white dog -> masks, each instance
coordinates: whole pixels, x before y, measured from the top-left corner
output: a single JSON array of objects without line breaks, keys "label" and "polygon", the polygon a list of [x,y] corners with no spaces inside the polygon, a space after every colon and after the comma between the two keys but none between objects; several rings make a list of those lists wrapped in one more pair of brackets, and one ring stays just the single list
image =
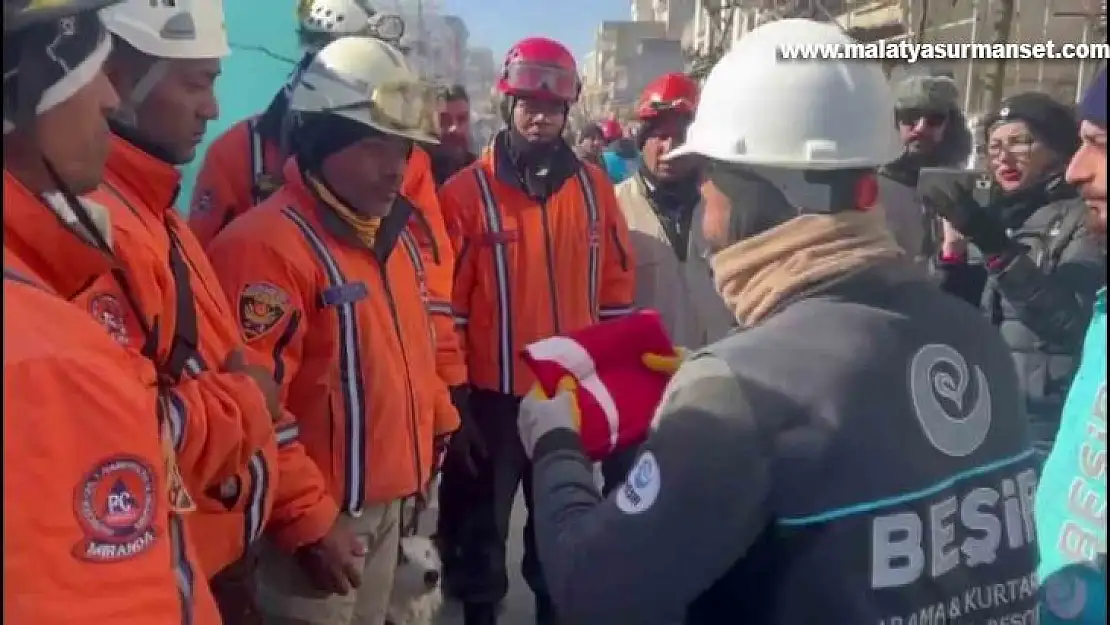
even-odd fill
[{"label": "white dog", "polygon": [[418,536],[402,537],[399,553],[399,558],[386,621],[387,625],[432,625],[443,603],[443,598],[440,586],[442,567],[440,557],[433,543],[428,537]]}]

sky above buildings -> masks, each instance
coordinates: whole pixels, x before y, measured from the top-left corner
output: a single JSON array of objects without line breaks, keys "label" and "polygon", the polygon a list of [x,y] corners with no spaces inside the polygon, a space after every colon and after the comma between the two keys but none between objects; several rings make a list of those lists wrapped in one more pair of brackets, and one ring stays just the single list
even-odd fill
[{"label": "sky above buildings", "polygon": [[598,26],[604,20],[630,20],[630,2],[626,0],[440,0],[444,12],[460,16],[465,22],[471,34],[470,44],[474,46],[487,46],[493,50],[495,57],[499,60],[514,42],[528,36],[545,36],[561,41],[569,47],[579,61],[592,50]]}]

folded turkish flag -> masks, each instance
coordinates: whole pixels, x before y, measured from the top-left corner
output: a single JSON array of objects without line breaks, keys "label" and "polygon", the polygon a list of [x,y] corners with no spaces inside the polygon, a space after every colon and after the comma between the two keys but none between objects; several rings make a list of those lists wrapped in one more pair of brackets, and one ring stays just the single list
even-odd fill
[{"label": "folded turkish flag", "polygon": [[643,356],[648,353],[675,356],[675,350],[658,313],[646,309],[614,320],[587,327],[568,336],[558,336],[535,342],[524,349],[523,358],[535,375],[540,386],[549,397],[556,393],[559,381],[569,374],[577,383],[577,401],[581,414],[580,435],[586,452],[592,460],[600,460],[617,450],[643,441],[669,379],[666,375],[649,369],[643,362]]}]

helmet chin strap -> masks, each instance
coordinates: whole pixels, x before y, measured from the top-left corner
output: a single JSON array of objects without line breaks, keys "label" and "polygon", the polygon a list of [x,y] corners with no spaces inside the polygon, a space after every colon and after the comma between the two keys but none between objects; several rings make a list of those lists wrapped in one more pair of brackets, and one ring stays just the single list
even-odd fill
[{"label": "helmet chin strap", "polygon": [[121,102],[113,118],[117,122],[133,128],[138,126],[138,110],[153,90],[169,71],[169,61],[157,58],[135,84],[125,101]]}]

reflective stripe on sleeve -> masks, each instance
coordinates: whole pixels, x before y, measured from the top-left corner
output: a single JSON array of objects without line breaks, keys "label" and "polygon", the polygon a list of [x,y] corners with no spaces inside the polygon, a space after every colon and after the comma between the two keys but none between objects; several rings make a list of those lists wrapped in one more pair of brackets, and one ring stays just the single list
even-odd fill
[{"label": "reflective stripe on sleeve", "polygon": [[281,447],[296,442],[299,438],[299,425],[295,423],[289,423],[276,428],[276,438],[278,446]]},{"label": "reflective stripe on sleeve", "polygon": [[600,257],[601,237],[600,214],[597,204],[593,186],[588,172],[585,167],[580,167],[576,175],[584,198],[589,230],[588,235],[589,246],[587,270],[587,281],[589,310],[595,321],[603,317],[598,304],[600,295]]},{"label": "reflective stripe on sleeve", "polygon": [[635,306],[605,306],[600,308],[599,313],[599,319],[603,321],[612,319],[628,315],[635,311]]},{"label": "reflective stripe on sleeve", "polygon": [[164,406],[168,423],[170,428],[171,438],[174,450],[180,452],[184,443],[185,433],[185,423],[188,418],[187,409],[184,402],[178,394],[172,389],[164,389]]},{"label": "reflective stripe on sleeve", "polygon": [[265,165],[263,144],[261,134],[258,130],[256,119],[249,119],[247,128],[250,145],[250,159],[251,177],[250,184],[252,204],[260,204],[265,198],[261,197],[259,192],[261,182],[263,178]]},{"label": "reflective stripe on sleeve", "polygon": [[194,621],[194,609],[196,576],[188,557],[183,520],[178,514],[170,514],[168,521],[168,531],[171,544],[171,555],[180,603],[182,625],[191,625]]},{"label": "reflective stripe on sleeve", "polygon": [[261,536],[264,524],[266,496],[270,487],[270,477],[267,463],[261,452],[257,452],[250,459],[248,463],[248,471],[251,481],[247,504],[244,515],[244,541],[245,555],[248,547]]}]

